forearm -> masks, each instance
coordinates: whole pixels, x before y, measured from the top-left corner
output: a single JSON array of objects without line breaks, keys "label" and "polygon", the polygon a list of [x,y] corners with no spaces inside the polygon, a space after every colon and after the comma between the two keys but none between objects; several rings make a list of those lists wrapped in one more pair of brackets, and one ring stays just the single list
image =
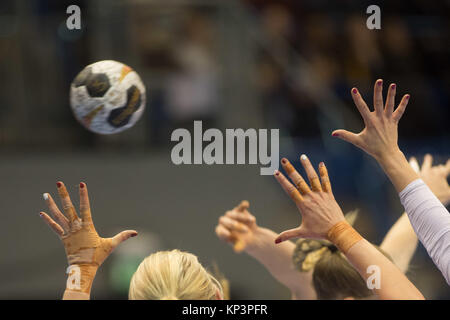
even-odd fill
[{"label": "forearm", "polygon": [[436,197],[422,180],[419,179],[414,181],[403,190],[399,194],[401,202],[405,208],[412,225],[419,239],[422,243],[435,264],[439,269],[450,285],[450,215],[448,211]]},{"label": "forearm", "polygon": [[403,213],[402,215],[392,227],[386,235],[380,247],[391,256],[395,264],[403,273],[407,272],[411,260],[417,248],[418,243],[418,239],[406,213]]},{"label": "forearm", "polygon": [[366,282],[373,275],[373,271],[368,267],[375,266],[375,270],[379,270],[379,287],[368,287],[383,300],[401,300],[424,299],[423,295],[419,291],[400,270],[379,251],[365,239],[362,239],[351,247],[346,254],[347,260],[352,264]]},{"label": "forearm", "polygon": [[400,149],[395,149],[397,150],[391,152],[385,153],[376,158],[376,159],[383,169],[386,174],[389,178],[398,192],[402,191],[408,184],[415,180],[419,178],[418,174],[414,170],[409,164],[403,153],[402,153]]},{"label": "forearm", "polygon": [[315,299],[316,296],[311,284],[312,276],[311,272],[301,272],[296,269],[292,260],[292,256],[295,248],[295,244],[289,240],[279,244],[275,244],[275,240],[278,235],[271,230],[264,228],[259,228],[255,233],[255,241],[245,249],[248,254],[265,266],[275,279],[290,289],[293,295],[297,299]]},{"label": "forearm", "polygon": [[80,264],[79,266],[75,264],[70,266],[67,271],[68,277],[66,284],[66,289],[63,296],[63,300],[89,300],[90,296],[91,288],[97,272],[98,268],[97,266]]},{"label": "forearm", "polygon": [[[361,276],[368,284],[368,288],[373,290],[381,299],[423,299],[423,296],[398,268],[378,250],[368,242],[354,229],[346,222],[344,221],[336,224],[329,230],[327,236],[328,240],[335,244],[340,251],[345,254],[350,263],[354,266]],[[371,280],[375,280],[373,284]]]}]

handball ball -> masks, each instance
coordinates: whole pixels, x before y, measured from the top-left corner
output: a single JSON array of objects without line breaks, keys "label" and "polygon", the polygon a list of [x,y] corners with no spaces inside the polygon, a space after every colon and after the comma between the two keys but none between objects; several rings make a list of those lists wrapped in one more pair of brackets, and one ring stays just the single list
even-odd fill
[{"label": "handball ball", "polygon": [[78,74],[71,84],[70,99],[71,108],[76,118],[84,127],[93,132],[101,134],[114,134],[125,130],[133,126],[141,117],[145,108],[145,88],[138,74],[126,65],[116,61],[108,60],[97,62],[86,67]]}]

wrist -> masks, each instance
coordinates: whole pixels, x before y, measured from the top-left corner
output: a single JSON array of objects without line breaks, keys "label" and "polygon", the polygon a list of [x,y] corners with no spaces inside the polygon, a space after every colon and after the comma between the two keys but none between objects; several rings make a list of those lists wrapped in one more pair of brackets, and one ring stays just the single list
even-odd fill
[{"label": "wrist", "polygon": [[419,178],[419,176],[415,170],[411,166],[407,160],[405,156],[401,150],[397,149],[398,150],[383,154],[383,156],[377,159],[383,170],[389,178],[399,194],[408,184],[415,180]]},{"label": "wrist", "polygon": [[341,252],[345,254],[350,248],[358,242],[363,239],[361,235],[345,220],[337,223],[327,232],[327,239],[333,243]]},{"label": "wrist", "polygon": [[382,166],[386,165],[390,163],[394,160],[394,161],[404,157],[404,153],[400,150],[398,146],[395,147],[390,149],[386,149],[384,150],[380,153],[374,156],[374,157],[378,163]]},{"label": "wrist", "polygon": [[98,269],[98,266],[93,264],[72,264],[67,268],[66,272],[68,276],[66,284],[66,291],[75,292],[82,294],[86,294],[89,295],[91,290],[92,284],[95,278],[96,273]]}]

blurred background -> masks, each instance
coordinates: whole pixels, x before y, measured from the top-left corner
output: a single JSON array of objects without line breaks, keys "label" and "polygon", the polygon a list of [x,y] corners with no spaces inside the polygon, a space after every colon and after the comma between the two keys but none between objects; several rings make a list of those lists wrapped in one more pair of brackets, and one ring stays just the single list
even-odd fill
[{"label": "blurred background", "polygon": [[[232,299],[290,299],[289,291],[276,282],[260,264],[245,254],[238,255],[215,237],[214,230],[218,217],[244,199],[248,199],[260,225],[279,232],[299,224],[299,213],[271,176],[259,176],[260,165],[173,165],[170,158],[172,129],[183,127],[192,129],[194,120],[203,120],[204,126],[219,128],[280,128],[280,155],[295,161],[305,152],[314,163],[325,161],[329,169],[336,197],[345,211],[361,209],[356,227],[369,240],[378,244],[402,212],[395,190],[374,161],[353,146],[329,137],[333,129],[361,130],[363,125],[349,94],[352,87],[356,85],[370,103],[372,96],[372,85],[377,78],[396,83],[398,95],[410,93],[412,98],[400,125],[400,146],[407,156],[422,158],[425,153],[433,153],[436,162],[444,162],[450,157],[449,102],[450,74],[449,44],[450,1],[413,1],[405,3],[387,1],[259,0],[1,0],[0,5],[0,209],[1,218],[0,299],[59,299],[64,291],[66,261],[62,244],[40,219],[38,213],[46,209],[41,193],[56,194],[56,180],[64,181],[78,204],[77,187],[80,180],[88,183],[95,224],[101,236],[110,236],[123,229],[137,229],[141,235],[128,242],[105,263],[94,282],[93,299],[127,298],[129,280],[141,259],[155,251],[177,248],[195,253],[206,267],[216,264],[230,281]],[[105,59],[122,61],[137,70],[147,87],[147,108],[143,117],[132,129],[116,135],[102,136],[87,132],[73,117],[69,104],[70,81],[88,64]],[[408,276],[428,299],[449,299],[450,289],[420,244]],[[82,30],[69,31],[66,27],[66,8],[73,3],[79,5],[82,13]],[[368,30],[366,8],[374,3],[381,7],[381,30]]]}]

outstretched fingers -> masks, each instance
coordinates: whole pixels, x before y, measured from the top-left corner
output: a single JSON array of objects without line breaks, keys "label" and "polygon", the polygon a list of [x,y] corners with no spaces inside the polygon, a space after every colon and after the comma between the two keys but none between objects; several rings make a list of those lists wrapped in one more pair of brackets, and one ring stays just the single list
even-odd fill
[{"label": "outstretched fingers", "polygon": [[410,96],[411,95],[407,94],[405,95],[404,95],[400,103],[395,111],[394,111],[392,116],[395,121],[398,122],[401,118],[403,115],[410,98]]},{"label": "outstretched fingers", "polygon": [[383,79],[379,79],[375,82],[374,87],[374,97],[373,95],[374,108],[375,112],[379,115],[381,115],[384,110],[383,99]]},{"label": "outstretched fingers", "polygon": [[274,174],[275,177],[283,189],[291,198],[297,205],[304,200],[300,193],[286,178],[280,171],[276,170]]},{"label": "outstretched fingers", "polygon": [[350,143],[357,147],[361,148],[360,145],[360,139],[359,135],[346,130],[340,129],[332,132],[332,136],[340,139]]},{"label": "outstretched fingers", "polygon": [[61,212],[54,201],[52,197],[49,193],[44,193],[43,196],[44,200],[46,203],[53,217],[57,222],[66,232],[70,230],[69,221]]},{"label": "outstretched fingers", "polygon": [[311,192],[311,190],[308,185],[303,178],[295,169],[289,161],[285,158],[284,157],[281,161],[282,166],[285,171],[298,190],[299,190],[301,194],[306,194],[310,192]]},{"label": "outstretched fingers", "polygon": [[78,217],[76,213],[76,211],[72,203],[69,195],[65,186],[63,182],[59,181],[57,184],[58,193],[60,197],[63,206],[63,210],[66,216],[69,220],[71,222],[72,222],[78,219]]},{"label": "outstretched fingers", "polygon": [[300,238],[305,236],[303,230],[301,226],[300,227],[288,230],[283,232],[279,234],[275,240],[276,245],[277,244],[294,238]]},{"label": "outstretched fingers", "polygon": [[40,216],[49,227],[57,234],[61,237],[64,235],[64,231],[62,227],[58,224],[48,215],[44,212],[40,212]]},{"label": "outstretched fingers", "polygon": [[363,119],[366,124],[370,116],[370,110],[362,97],[359,92],[355,87],[351,91],[351,95],[355,104]]},{"label": "outstretched fingers", "polygon": [[331,193],[332,191],[331,184],[326,166],[325,166],[324,162],[321,162],[319,165],[319,172],[322,186],[322,190],[325,192]]},{"label": "outstretched fingers", "polygon": [[137,231],[133,230],[127,230],[121,232],[112,238],[111,237],[111,241],[112,249],[116,248],[119,244],[127,240],[132,237],[134,237],[138,235]]},{"label": "outstretched fingers", "polygon": [[385,107],[385,111],[386,115],[390,116],[393,113],[395,104],[396,86],[396,84],[391,84],[389,87],[387,95],[386,103]]},{"label": "outstretched fingers", "polygon": [[86,184],[82,181],[79,186],[80,207],[80,213],[81,217],[84,222],[92,222],[91,212],[90,207],[88,192]]},{"label": "outstretched fingers", "polygon": [[309,180],[312,190],[316,192],[322,191],[321,183],[317,174],[309,159],[306,155],[303,154],[300,158],[302,164],[305,170]]}]

